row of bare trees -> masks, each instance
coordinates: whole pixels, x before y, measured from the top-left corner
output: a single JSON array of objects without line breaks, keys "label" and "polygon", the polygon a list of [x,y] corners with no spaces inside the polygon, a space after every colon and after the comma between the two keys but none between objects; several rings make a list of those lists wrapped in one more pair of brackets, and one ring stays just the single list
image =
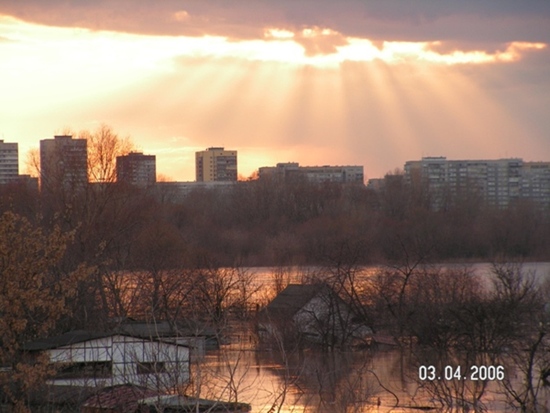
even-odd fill
[{"label": "row of bare trees", "polygon": [[[59,224],[68,230],[76,229],[82,248],[93,252],[102,241],[107,249],[111,248],[111,242],[121,237],[145,247],[147,237],[156,237],[156,226],[193,256],[207,255],[221,265],[232,265],[237,262],[251,266],[264,265],[276,266],[318,264],[329,251],[345,240],[359,240],[364,246],[362,263],[400,259],[402,243],[415,244],[426,249],[433,260],[490,259],[499,256],[543,260],[547,258],[550,247],[550,221],[548,212],[526,201],[502,210],[486,205],[459,205],[446,211],[434,211],[411,204],[401,213],[394,213],[385,193],[375,193],[360,186],[318,185],[302,182],[271,182],[259,180],[239,183],[230,190],[194,191],[181,200],[163,193],[159,188],[147,190],[119,185],[91,185],[83,191],[58,190],[52,197],[22,185],[10,185],[0,188],[0,209],[14,211],[43,226]],[[118,250],[114,259],[126,266],[134,265],[131,250],[123,253],[117,245]],[[408,197],[404,191],[400,196]]]},{"label": "row of bare trees", "polygon": [[[396,348],[403,355],[402,376],[403,387],[416,381],[415,391],[423,394],[422,401],[443,411],[484,411],[488,409],[509,407],[525,412],[546,412],[550,401],[550,339],[550,314],[547,304],[550,298],[550,274],[529,272],[520,262],[495,261],[487,274],[476,273],[471,266],[431,265],[424,255],[408,249],[400,261],[367,272],[352,259],[333,260],[318,276],[332,287],[374,329],[375,333],[393,337]],[[435,366],[436,379],[419,378],[418,366]],[[454,372],[461,368],[460,376],[443,378],[445,367]],[[499,368],[500,375],[487,376],[487,370],[494,372]],[[471,373],[483,371],[476,379]]]}]

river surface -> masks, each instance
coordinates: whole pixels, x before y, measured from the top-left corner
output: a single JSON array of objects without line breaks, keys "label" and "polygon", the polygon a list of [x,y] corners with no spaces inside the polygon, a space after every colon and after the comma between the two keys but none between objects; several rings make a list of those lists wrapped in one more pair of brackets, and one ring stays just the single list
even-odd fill
[{"label": "river surface", "polygon": [[[457,394],[464,400],[471,400],[471,395],[480,391],[481,382],[444,380],[437,383],[419,380],[419,362],[413,352],[389,347],[376,350],[367,349],[342,353],[329,354],[312,351],[283,351],[274,344],[271,350],[260,351],[255,348],[253,334],[241,330],[237,338],[215,351],[209,352],[195,368],[195,375],[200,378],[195,389],[202,396],[249,403],[254,413],[299,412],[303,413],[404,412],[422,411],[432,407],[434,411],[444,411],[438,408],[442,400],[453,400],[457,411],[474,411],[474,407],[457,399]],[[289,283],[301,283],[319,275],[320,268],[311,267],[307,268],[248,268],[249,286],[253,292],[254,301],[262,305],[270,301],[281,287]],[[506,405],[498,380],[486,382],[479,411],[502,412],[514,410]],[[550,279],[550,263],[528,263],[523,265],[523,271],[532,275],[540,283]],[[491,265],[486,263],[465,265],[459,264],[445,264],[442,268],[468,268],[480,275],[487,286],[491,285]],[[374,266],[361,269],[361,276],[368,277],[386,268]],[[543,387],[539,399],[547,402],[547,412],[550,405],[550,396]],[[516,372],[506,371],[506,375],[515,376]]]}]

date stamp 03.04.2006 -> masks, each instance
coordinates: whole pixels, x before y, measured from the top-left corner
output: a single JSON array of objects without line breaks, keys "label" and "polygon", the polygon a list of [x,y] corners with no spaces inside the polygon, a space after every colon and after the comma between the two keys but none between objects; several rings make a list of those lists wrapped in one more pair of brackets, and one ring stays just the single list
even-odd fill
[{"label": "date stamp 03.04.2006", "polygon": [[418,369],[418,376],[419,380],[424,381],[447,380],[445,381],[456,380],[487,381],[502,381],[505,377],[505,372],[504,367],[500,365],[496,366],[490,365],[473,365],[467,368],[463,368],[460,366],[454,366],[448,365],[441,368],[431,365],[421,365]]}]

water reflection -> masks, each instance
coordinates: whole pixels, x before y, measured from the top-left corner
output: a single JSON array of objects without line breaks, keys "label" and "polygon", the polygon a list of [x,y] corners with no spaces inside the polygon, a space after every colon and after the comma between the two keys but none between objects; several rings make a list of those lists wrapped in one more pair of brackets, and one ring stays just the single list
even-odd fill
[{"label": "water reflection", "polygon": [[[239,349],[234,346],[224,346],[217,351],[208,354],[200,364],[201,383],[200,396],[249,403],[255,413],[295,412],[310,413],[418,412],[423,411],[474,412],[496,412],[515,411],[507,405],[500,381],[444,380],[419,380],[418,366],[428,360],[438,362],[432,355],[406,349],[369,350],[327,353],[309,350],[284,353],[273,351],[255,351],[248,349]],[[548,390],[543,389],[539,396],[542,405],[549,406]],[[519,380],[514,371],[506,370],[512,380]],[[445,363],[461,363],[457,360],[449,358]]]},{"label": "water reflection", "polygon": [[224,347],[204,358],[200,367],[202,376],[203,396],[215,397],[250,403],[254,412],[355,413],[374,411],[411,411],[410,407],[419,407],[431,405],[426,393],[412,380],[416,367],[412,365],[410,357],[405,357],[401,351],[391,350],[325,353],[311,350],[285,353],[273,351],[256,351]]}]

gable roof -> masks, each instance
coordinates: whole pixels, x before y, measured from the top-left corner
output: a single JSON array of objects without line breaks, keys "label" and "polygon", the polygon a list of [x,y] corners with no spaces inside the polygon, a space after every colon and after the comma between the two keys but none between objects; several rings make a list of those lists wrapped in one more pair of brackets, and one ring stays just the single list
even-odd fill
[{"label": "gable roof", "polygon": [[123,332],[96,332],[85,330],[74,330],[60,335],[37,340],[32,342],[25,343],[22,347],[22,351],[41,351],[59,348],[65,346],[84,342],[114,336],[122,336],[133,337],[142,340],[156,341],[175,346],[184,347],[190,347],[184,344],[165,341],[160,338],[162,337],[141,337]]},{"label": "gable roof", "polygon": [[41,339],[31,342],[26,343],[21,347],[25,351],[38,351],[58,348],[67,345],[108,337],[113,335],[113,333],[101,332],[94,332],[86,330],[76,330],[74,331],[68,332],[61,335]]},{"label": "gable roof", "polygon": [[294,315],[308,303],[312,299],[324,290],[330,290],[325,284],[313,284],[309,285],[299,284],[289,284],[286,288],[277,295],[267,306],[264,310],[269,313],[283,313],[286,315]]}]

